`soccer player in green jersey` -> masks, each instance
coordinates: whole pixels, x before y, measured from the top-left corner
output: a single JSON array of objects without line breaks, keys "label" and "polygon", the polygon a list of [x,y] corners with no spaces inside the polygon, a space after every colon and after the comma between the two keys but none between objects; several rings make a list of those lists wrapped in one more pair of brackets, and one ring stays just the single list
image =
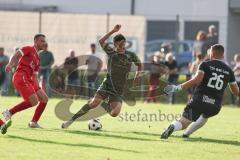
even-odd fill
[{"label": "soccer player in green jersey", "polygon": [[[92,100],[91,100],[80,109],[70,120],[66,121],[62,124],[62,128],[66,128],[70,126],[76,119],[86,114],[90,110],[100,105],[113,117],[118,116],[121,110],[122,104],[122,97],[125,85],[128,78],[128,75],[131,70],[132,62],[137,66],[137,70],[135,76],[135,80],[139,76],[141,68],[141,64],[139,59],[135,53],[126,50],[125,46],[126,42],[125,38],[122,34],[118,34],[114,36],[113,41],[114,47],[110,47],[106,41],[112,35],[120,30],[121,25],[115,25],[115,27],[109,32],[100,39],[99,42],[101,46],[108,56],[107,74],[100,87],[99,87]],[[103,102],[101,105],[101,102],[106,99],[108,99],[108,103]]]}]

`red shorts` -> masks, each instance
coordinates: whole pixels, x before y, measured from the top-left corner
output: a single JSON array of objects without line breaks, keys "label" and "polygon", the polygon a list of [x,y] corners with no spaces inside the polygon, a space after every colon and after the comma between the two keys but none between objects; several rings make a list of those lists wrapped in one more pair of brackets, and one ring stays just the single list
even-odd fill
[{"label": "red shorts", "polygon": [[38,84],[37,84],[30,79],[28,75],[27,77],[25,73],[18,72],[17,71],[14,75],[12,80],[13,84],[22,97],[26,100],[28,100],[30,96],[34,94],[40,89],[41,89]]}]

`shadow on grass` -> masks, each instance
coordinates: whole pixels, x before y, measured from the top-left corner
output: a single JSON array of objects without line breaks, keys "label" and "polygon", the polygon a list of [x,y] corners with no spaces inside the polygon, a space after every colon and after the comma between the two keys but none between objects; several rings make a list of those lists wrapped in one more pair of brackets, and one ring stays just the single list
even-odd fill
[{"label": "shadow on grass", "polygon": [[[56,129],[38,129],[35,131],[41,131],[45,132],[43,131],[58,132],[66,132],[72,134],[83,135],[92,136],[96,136],[110,138],[123,139],[128,140],[145,141],[157,141],[156,139],[142,138],[126,136],[120,135],[111,134],[109,133],[125,134],[130,133],[130,134],[133,132],[114,132],[102,130],[98,131],[90,131],[76,130],[72,130]],[[27,130],[24,128],[20,128],[18,129],[23,129]]]},{"label": "shadow on grass", "polygon": [[[240,142],[238,141],[225,140],[215,139],[207,138],[195,137],[192,137],[184,139],[185,140],[188,142],[197,142],[210,143],[214,143],[227,145],[240,146]],[[182,137],[180,136],[171,136],[177,138],[181,138],[182,140]]]},{"label": "shadow on grass", "polygon": [[138,132],[132,131],[134,132],[127,132],[130,133],[140,135],[153,136],[161,137],[160,136],[160,132],[159,134],[155,133],[139,132]]},{"label": "shadow on grass", "polygon": [[[110,134],[106,131],[92,131],[86,132],[88,131],[72,130],[64,130],[65,132],[73,134],[78,134],[82,135],[95,136],[114,138],[121,139],[129,140],[144,141],[157,141],[153,139],[143,138],[131,137],[127,136],[117,135]],[[122,135],[122,133],[125,134],[128,132],[125,133],[121,132]]]},{"label": "shadow on grass", "polygon": [[30,142],[39,143],[53,144],[57,145],[61,145],[73,147],[83,147],[87,148],[102,149],[117,151],[129,152],[134,153],[140,153],[140,152],[132,150],[122,149],[110,147],[103,146],[90,144],[83,144],[85,143],[80,144],[76,144],[61,142],[46,140],[34,139],[23,137],[11,135],[9,135],[6,137],[13,139],[21,140]]}]

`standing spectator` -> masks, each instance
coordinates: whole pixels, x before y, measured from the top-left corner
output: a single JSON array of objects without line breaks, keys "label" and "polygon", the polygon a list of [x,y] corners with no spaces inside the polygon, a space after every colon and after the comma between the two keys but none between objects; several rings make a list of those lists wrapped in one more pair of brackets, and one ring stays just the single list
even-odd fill
[{"label": "standing spectator", "polygon": [[214,25],[210,25],[208,28],[207,40],[208,42],[208,49],[213,45],[218,43],[218,35],[216,27]]},{"label": "standing spectator", "polygon": [[60,94],[64,93],[65,84],[64,83],[65,76],[63,71],[64,71],[63,69],[57,66],[54,66],[52,70],[51,77],[49,80],[50,85],[51,83],[51,88],[57,92],[61,93]]},{"label": "standing spectator", "polygon": [[68,73],[67,82],[68,80],[67,85],[66,92],[72,97],[74,97],[74,95],[78,94],[77,91],[76,85],[77,86],[81,85],[80,84],[79,74],[77,69],[78,67],[78,59],[79,58],[75,57],[75,51],[71,49],[69,51],[70,57],[67,57],[65,60],[64,64],[65,70],[66,68]]},{"label": "standing spectator", "polygon": [[[240,53],[236,53],[238,54],[235,54],[234,59],[235,66],[234,66],[233,70],[235,77],[238,87],[240,87]],[[232,103],[235,104],[235,98],[233,94],[231,94],[232,96]],[[238,98],[237,96],[238,100],[238,106],[240,106],[240,94]]]},{"label": "standing spectator", "polygon": [[207,46],[207,36],[206,32],[202,31],[199,31],[196,36],[196,39],[193,45],[193,62],[196,58],[196,56],[199,52],[200,53],[205,57],[207,54],[208,47]]},{"label": "standing spectator", "polygon": [[8,64],[9,60],[8,56],[4,55],[4,49],[2,46],[0,49],[0,81],[1,91],[1,95],[4,96],[8,94],[9,83],[10,79],[9,81],[10,76],[8,72],[7,74],[5,71],[5,66]]},{"label": "standing spectator", "polygon": [[196,73],[197,70],[199,65],[203,62],[204,58],[204,57],[201,53],[197,53],[196,58],[196,60],[190,65],[190,69],[189,69],[192,76]]},{"label": "standing spectator", "polygon": [[[172,53],[168,53],[166,56],[165,61],[166,59],[165,64],[169,69],[169,75],[168,80],[169,84],[175,85],[177,84],[178,76],[178,66],[176,60],[175,60],[173,55]],[[174,104],[175,102],[175,95],[176,94],[173,93],[169,94],[169,102],[170,104]]]},{"label": "standing spectator", "polygon": [[[49,84],[49,75],[51,71],[51,66],[52,66],[54,62],[54,58],[52,52],[48,51],[48,45],[47,42],[44,46],[43,50],[40,53],[40,66],[39,75],[38,75],[42,82],[41,81],[43,89],[45,89],[46,92],[49,97],[51,96],[51,92]],[[45,88],[43,87],[44,85],[45,87]]]},{"label": "standing spectator", "polygon": [[[191,77],[188,79],[190,79],[196,74],[198,67],[204,60],[204,58],[202,54],[201,53],[197,53],[196,58],[196,60],[189,65],[189,70]],[[193,90],[194,92],[195,87],[188,89],[188,95],[189,93],[188,98],[189,100],[192,96]]]},{"label": "standing spectator", "polygon": [[[13,73],[15,73],[17,67],[18,61],[19,63],[19,59],[16,59],[16,63],[15,61],[16,67],[15,65],[12,69],[12,72],[9,72],[10,76],[10,79],[12,79],[13,75]],[[14,53],[17,53],[20,48],[18,47],[14,47],[13,49]],[[15,95],[19,97],[20,95],[15,87],[14,90]]]},{"label": "standing spectator", "polygon": [[103,64],[102,60],[100,58],[100,54],[96,52],[96,45],[94,44],[92,44],[90,45],[91,49],[91,53],[89,57],[88,57],[86,61],[87,69],[85,75],[87,79],[88,89],[88,97],[89,99],[93,97],[94,93],[93,94],[93,89],[96,88],[95,83],[98,79],[98,75],[102,68]]},{"label": "standing spectator", "polygon": [[150,69],[149,85],[148,94],[146,101],[147,103],[154,102],[155,104],[156,100],[156,91],[159,84],[159,78],[161,77],[161,73],[164,74],[168,71],[164,70],[165,68],[162,67],[163,62],[161,62],[161,57],[162,59],[160,52],[156,52],[152,58],[153,59],[151,65],[149,69]]}]

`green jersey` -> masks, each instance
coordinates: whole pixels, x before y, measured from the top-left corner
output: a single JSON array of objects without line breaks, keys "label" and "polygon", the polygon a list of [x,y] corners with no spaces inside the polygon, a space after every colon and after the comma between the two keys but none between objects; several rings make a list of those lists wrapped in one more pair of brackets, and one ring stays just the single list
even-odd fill
[{"label": "green jersey", "polygon": [[107,74],[101,86],[100,85],[100,90],[105,90],[114,94],[122,95],[124,87],[126,82],[128,78],[128,75],[131,70],[131,66],[133,62],[136,65],[141,62],[140,61],[138,57],[137,57],[135,53],[128,51],[125,52],[125,54],[120,54],[118,53],[113,49],[107,45],[104,48],[104,50],[107,54],[108,55]]},{"label": "green jersey", "polygon": [[50,65],[54,60],[54,58],[52,52],[48,51],[41,51],[40,54],[40,68],[43,67],[50,66]]}]

